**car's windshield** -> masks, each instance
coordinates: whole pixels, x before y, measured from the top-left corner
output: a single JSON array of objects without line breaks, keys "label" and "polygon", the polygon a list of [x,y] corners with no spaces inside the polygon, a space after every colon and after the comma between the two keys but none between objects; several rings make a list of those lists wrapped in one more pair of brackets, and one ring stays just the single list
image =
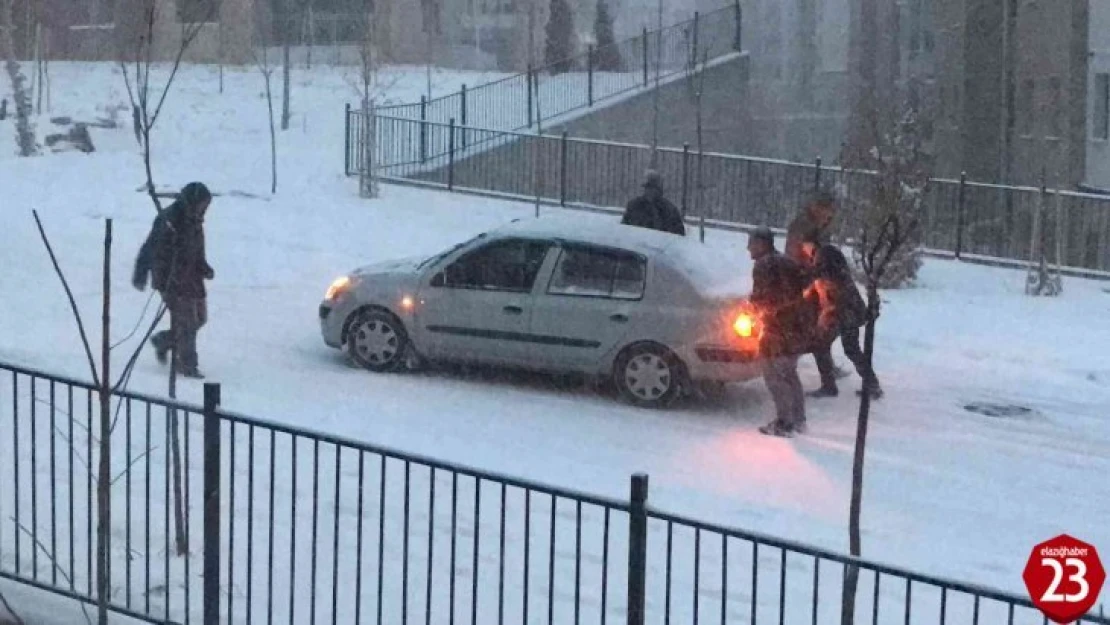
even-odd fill
[{"label": "car's windshield", "polygon": [[482,233],[472,238],[457,244],[441,252],[435,254],[422,261],[417,267],[417,269],[421,269],[449,255],[459,249],[478,239],[485,237],[487,233]]}]

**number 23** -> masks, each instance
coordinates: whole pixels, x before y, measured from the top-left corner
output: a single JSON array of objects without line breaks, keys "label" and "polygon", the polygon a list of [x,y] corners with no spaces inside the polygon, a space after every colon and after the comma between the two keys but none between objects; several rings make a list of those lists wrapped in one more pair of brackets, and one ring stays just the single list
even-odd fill
[{"label": "number 23", "polygon": [[[1088,596],[1090,589],[1086,577],[1087,569],[1085,563],[1077,558],[1067,558],[1063,565],[1059,560],[1051,558],[1042,558],[1042,565],[1046,565],[1053,569],[1054,575],[1052,582],[1040,600],[1047,602],[1061,602],[1074,603],[1082,601]],[[1076,572],[1067,579],[1080,585],[1080,592],[1073,595],[1064,595],[1057,592],[1064,576],[1064,565],[1074,568]]]}]

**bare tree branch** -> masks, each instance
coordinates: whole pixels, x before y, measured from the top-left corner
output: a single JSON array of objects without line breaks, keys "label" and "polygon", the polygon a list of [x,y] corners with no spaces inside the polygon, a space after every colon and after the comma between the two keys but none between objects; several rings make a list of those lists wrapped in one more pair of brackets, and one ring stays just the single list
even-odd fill
[{"label": "bare tree branch", "polygon": [[[28,536],[36,547],[43,553],[45,558],[52,564],[59,574],[71,587],[74,586],[74,581],[68,572],[59,564],[51,551],[38,539],[36,534],[32,532],[14,518],[10,516],[10,520],[14,522],[17,528]],[[87,610],[84,602],[79,602],[88,625],[92,625],[93,621]]]},{"label": "bare tree branch", "polygon": [[0,592],[0,602],[9,616],[14,619],[15,625],[26,625],[25,621],[21,617],[12,607],[2,592]]},{"label": "bare tree branch", "polygon": [[55,271],[63,286],[76,322],[82,343],[88,362],[92,378],[95,385],[99,385],[99,377],[82,318],[67,280],[58,262],[40,219],[36,209],[32,211],[40,236],[46,248]]}]

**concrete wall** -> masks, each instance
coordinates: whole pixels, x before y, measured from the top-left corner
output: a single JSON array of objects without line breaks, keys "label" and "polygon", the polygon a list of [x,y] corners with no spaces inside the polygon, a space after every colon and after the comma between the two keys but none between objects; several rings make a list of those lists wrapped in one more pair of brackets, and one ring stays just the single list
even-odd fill
[{"label": "concrete wall", "polygon": [[1110,74],[1110,0],[1090,0],[1089,41],[1090,52],[1088,74],[1088,117],[1086,147],[1086,168],[1084,184],[1101,189],[1110,190],[1110,141],[1094,137],[1094,115],[1096,111],[1097,99],[1107,97],[1106,93],[1100,94],[1095,92],[1095,75],[1100,74]]},{"label": "concrete wall", "polygon": [[[745,58],[716,65],[705,71],[702,101],[704,150],[710,152],[744,153],[751,149],[751,125],[747,118],[745,97],[748,68]],[[654,97],[651,90],[587,114],[569,123],[552,128],[551,132],[567,131],[570,136],[600,139],[628,143],[651,144],[653,135]],[[659,94],[659,145],[680,147],[687,142],[694,151],[697,145],[697,120],[694,90],[699,79],[695,77],[691,79],[683,78],[661,86]]]}]

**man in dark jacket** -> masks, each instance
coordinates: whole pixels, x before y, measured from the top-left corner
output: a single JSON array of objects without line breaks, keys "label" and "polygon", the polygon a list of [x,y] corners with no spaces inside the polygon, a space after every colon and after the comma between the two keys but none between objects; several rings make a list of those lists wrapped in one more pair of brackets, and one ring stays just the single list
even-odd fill
[{"label": "man in dark jacket", "polygon": [[204,218],[212,196],[203,183],[194,182],[185,186],[176,201],[155,218],[152,228],[136,259],[133,276],[133,286],[144,291],[149,274],[153,288],[160,293],[168,309],[171,320],[171,330],[157,333],[151,339],[158,360],[164,363],[168,352],[174,348],[178,367],[185,377],[201,378],[196,349],[196,335],[207,322],[206,290],[204,281],[214,278],[214,272],[206,259],[204,229]]},{"label": "man in dark jacket", "polygon": [[868,391],[877,399],[882,393],[878,380],[872,368],[868,364],[860,347],[859,328],[868,321],[868,311],[867,306],[856,285],[848,262],[844,255],[835,245],[819,243],[816,238],[811,236],[802,242],[802,254],[807,260],[813,282],[807,290],[807,297],[817,302],[820,311],[817,323],[817,346],[814,352],[822,383],[822,387],[808,394],[813,397],[830,397],[839,395],[831,349],[838,336],[845,354],[853,364],[863,381],[861,393]]},{"label": "man in dark jacket", "polygon": [[776,418],[759,430],[764,433],[785,436],[804,431],[806,421],[803,390],[797,371],[798,357],[809,350],[810,338],[815,321],[814,310],[804,296],[807,281],[802,266],[775,250],[773,234],[768,228],[760,228],[749,236],[748,250],[755,263],[753,269],[753,289],[749,300],[758,312],[761,328],[759,348],[764,380],[776,406]]},{"label": "man in dark jacket", "polygon": [[829,232],[832,220],[835,216],[835,197],[830,193],[823,190],[814,194],[807,203],[805,209],[795,217],[788,227],[786,243],[784,249],[785,254],[795,261],[804,265],[807,262],[801,251],[802,242],[806,240],[815,240],[822,244],[829,242]]},{"label": "man in dark jacket", "polygon": [[629,202],[622,219],[622,224],[648,228],[685,236],[685,225],[680,211],[675,205],[664,197],[662,179],[659,173],[650,169],[646,174],[643,186],[645,192]]}]

